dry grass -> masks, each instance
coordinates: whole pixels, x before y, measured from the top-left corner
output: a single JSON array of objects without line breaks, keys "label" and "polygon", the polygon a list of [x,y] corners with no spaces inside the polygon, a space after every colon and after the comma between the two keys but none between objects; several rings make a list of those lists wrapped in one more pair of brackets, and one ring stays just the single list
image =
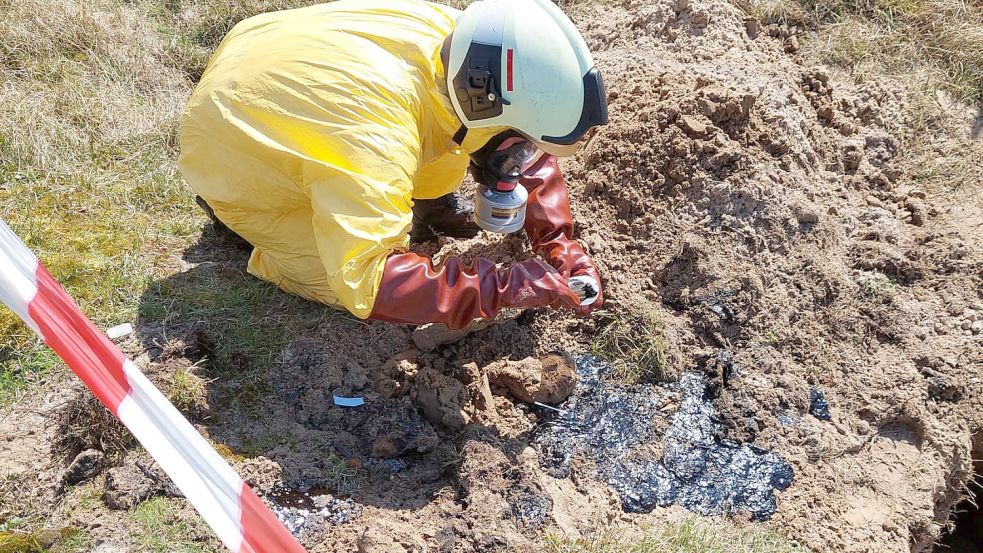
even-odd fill
[{"label": "dry grass", "polygon": [[[100,2],[17,0],[0,4],[0,166],[0,212],[98,324],[110,325],[133,318],[135,305],[147,282],[175,265],[173,253],[197,233],[202,223],[178,178],[173,161],[176,151],[176,122],[191,84],[166,63],[164,44],[150,20],[131,4]],[[0,381],[8,393],[28,375],[57,364],[10,311],[0,310]]]},{"label": "dry grass", "polygon": [[66,461],[70,461],[80,452],[87,449],[97,449],[105,453],[110,463],[118,463],[135,441],[127,429],[91,394],[86,393],[80,395],[64,407],[59,417],[59,442],[57,446],[64,456]]},{"label": "dry grass", "polygon": [[647,382],[657,382],[672,378],[670,367],[671,360],[665,337],[665,326],[655,311],[640,311],[634,312],[625,310],[616,313],[604,311],[596,314],[597,331],[592,346],[592,353],[609,361],[616,367],[619,379],[628,383]]},{"label": "dry grass", "polygon": [[778,23],[801,27],[813,32],[805,43],[804,54],[834,66],[846,68],[858,81],[885,74],[902,79],[906,86],[920,88],[933,93],[938,89],[947,90],[956,100],[983,107],[983,5],[963,0],[752,0],[749,4],[749,11],[766,23]]},{"label": "dry grass", "polygon": [[886,74],[903,77],[908,85],[915,84],[933,90],[944,87],[959,100],[983,107],[983,8],[980,4],[961,0],[759,0],[751,3],[751,11],[766,22],[776,22],[805,27],[817,32],[807,44],[806,53],[833,65],[847,67],[858,78]]},{"label": "dry grass", "polygon": [[973,190],[983,181],[983,108],[983,4],[965,0],[750,0],[748,11],[767,23],[778,23],[803,28],[806,32],[802,53],[807,59],[841,69],[859,82],[887,77],[896,81],[907,93],[903,120],[898,122],[897,134],[906,143],[910,166],[916,168],[912,178],[929,189],[942,191]]},{"label": "dry grass", "polygon": [[709,519],[693,516],[681,522],[673,523],[639,536],[637,532],[630,536],[612,531],[601,531],[579,539],[571,540],[552,535],[547,537],[547,552],[552,553],[730,553],[734,552],[753,553],[805,553],[809,549],[756,525],[738,526],[726,519]]}]

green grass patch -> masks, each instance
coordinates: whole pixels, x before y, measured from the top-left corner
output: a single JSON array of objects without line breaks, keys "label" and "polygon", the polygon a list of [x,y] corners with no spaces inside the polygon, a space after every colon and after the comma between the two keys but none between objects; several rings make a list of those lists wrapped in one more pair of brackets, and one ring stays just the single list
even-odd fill
[{"label": "green grass patch", "polygon": [[[194,240],[205,220],[175,171],[176,131],[182,98],[192,85],[165,64],[162,45],[133,7],[110,1],[44,3],[25,0],[0,4],[0,95],[0,211],[5,222],[13,228],[96,324],[105,327],[135,319],[137,306],[148,283],[176,269],[179,252]],[[61,364],[10,311],[0,306],[0,406],[10,401],[35,376]]]},{"label": "green grass patch", "polygon": [[137,551],[152,553],[205,553],[213,550],[207,544],[196,541],[189,540],[188,536],[194,533],[200,534],[208,531],[201,527],[202,523],[196,515],[185,517],[181,513],[178,501],[158,496],[139,504],[129,516],[139,526],[132,535],[133,545]]},{"label": "green grass patch", "polygon": [[763,528],[754,525],[738,526],[726,519],[706,519],[695,516],[639,536],[628,536],[611,531],[601,531],[580,539],[569,539],[554,535],[546,535],[547,553],[731,553],[735,552],[752,553],[806,553],[808,549]]},{"label": "green grass patch", "polygon": [[276,365],[280,353],[293,335],[314,329],[329,319],[350,317],[335,309],[289,295],[246,273],[244,258],[242,264],[224,263],[204,263],[190,270],[152,283],[147,290],[139,308],[140,323],[160,321],[170,328],[198,328],[198,348],[203,356],[194,375],[189,374],[184,384],[175,381],[177,397],[191,400],[198,391],[191,389],[205,384],[190,377],[220,382],[224,387],[236,389],[229,399],[234,402],[233,408],[241,408],[260,417],[265,411],[260,400],[269,392],[265,374],[269,368]]}]

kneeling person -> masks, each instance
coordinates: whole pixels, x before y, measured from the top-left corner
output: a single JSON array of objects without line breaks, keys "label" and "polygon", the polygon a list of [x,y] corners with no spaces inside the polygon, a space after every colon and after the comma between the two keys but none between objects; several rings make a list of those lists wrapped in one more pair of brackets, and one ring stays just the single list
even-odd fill
[{"label": "kneeling person", "polygon": [[[586,312],[600,304],[600,279],[593,262],[575,239],[565,183],[554,156],[572,154],[589,129],[608,122],[602,81],[583,39],[565,14],[548,0],[483,0],[462,11],[419,0],[341,0],[326,4],[260,15],[239,23],[220,44],[192,96],[181,127],[179,170],[213,217],[253,246],[248,272],[304,298],[344,307],[358,317],[417,324],[439,322],[460,328],[476,318],[494,318],[503,307],[567,307]],[[468,265],[452,257],[436,269],[428,257],[406,252],[411,238],[425,239],[435,233],[463,237],[475,235],[479,226],[504,233],[524,229],[541,259],[529,259],[499,270],[491,260],[479,259]],[[454,195],[469,165],[479,185],[476,208]]]}]

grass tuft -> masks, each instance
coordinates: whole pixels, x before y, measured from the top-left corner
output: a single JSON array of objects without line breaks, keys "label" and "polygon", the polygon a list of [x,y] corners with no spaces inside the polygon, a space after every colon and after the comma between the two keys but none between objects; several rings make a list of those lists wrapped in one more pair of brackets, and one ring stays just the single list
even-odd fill
[{"label": "grass tuft", "polygon": [[665,325],[655,310],[637,311],[622,310],[618,312],[601,312],[596,315],[598,328],[592,348],[592,353],[611,362],[617,370],[620,379],[629,383],[662,381],[672,378],[670,363],[670,356],[665,335]]},{"label": "grass tuft", "polygon": [[60,416],[60,429],[57,447],[69,461],[79,453],[87,449],[96,449],[102,451],[111,464],[119,463],[125,455],[126,451],[136,442],[129,431],[90,393],[85,392],[66,405]]},{"label": "grass tuft", "polygon": [[182,413],[196,415],[207,403],[207,381],[196,374],[195,367],[179,367],[169,379],[166,396]]},{"label": "grass tuft", "polygon": [[946,90],[958,100],[983,108],[983,5],[963,0],[751,0],[749,11],[764,22],[801,26],[814,31],[816,35],[805,43],[804,54],[829,64],[845,68],[860,81],[881,74],[890,75],[933,95],[936,89]]},{"label": "grass tuft", "polygon": [[189,539],[188,536],[195,534],[204,536],[203,524],[197,516],[189,512],[190,516],[182,516],[182,510],[176,500],[160,496],[156,496],[138,505],[129,516],[138,526],[131,537],[136,551],[152,553],[202,553],[214,550],[202,541]]},{"label": "grass tuft", "polygon": [[640,537],[623,535],[612,531],[599,532],[580,539],[569,539],[553,535],[546,535],[547,553],[730,553],[734,552],[755,553],[807,553],[807,548],[758,526],[738,526],[726,519],[709,519],[693,516],[681,522],[673,523],[663,528]]}]

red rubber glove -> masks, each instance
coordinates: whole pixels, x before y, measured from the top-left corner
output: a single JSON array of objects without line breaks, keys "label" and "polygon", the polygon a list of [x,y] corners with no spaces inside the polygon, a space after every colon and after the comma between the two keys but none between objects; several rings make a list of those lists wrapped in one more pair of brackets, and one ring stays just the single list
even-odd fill
[{"label": "red rubber glove", "polygon": [[430,258],[412,253],[390,255],[386,263],[370,319],[413,324],[442,323],[453,329],[462,328],[477,318],[493,319],[505,307],[527,308],[548,306],[576,308],[581,301],[567,284],[565,277],[552,267],[537,259],[529,259],[500,270],[490,260],[478,258],[468,267],[455,257],[448,258],[439,269],[435,269]]},{"label": "red rubber glove", "polygon": [[565,181],[554,155],[544,155],[520,177],[519,183],[529,191],[524,229],[529,237],[534,251],[540,255],[567,280],[572,276],[587,275],[595,279],[598,284],[598,298],[593,304],[575,309],[580,314],[585,315],[598,308],[603,302],[600,276],[592,259],[573,237],[573,223]]}]

